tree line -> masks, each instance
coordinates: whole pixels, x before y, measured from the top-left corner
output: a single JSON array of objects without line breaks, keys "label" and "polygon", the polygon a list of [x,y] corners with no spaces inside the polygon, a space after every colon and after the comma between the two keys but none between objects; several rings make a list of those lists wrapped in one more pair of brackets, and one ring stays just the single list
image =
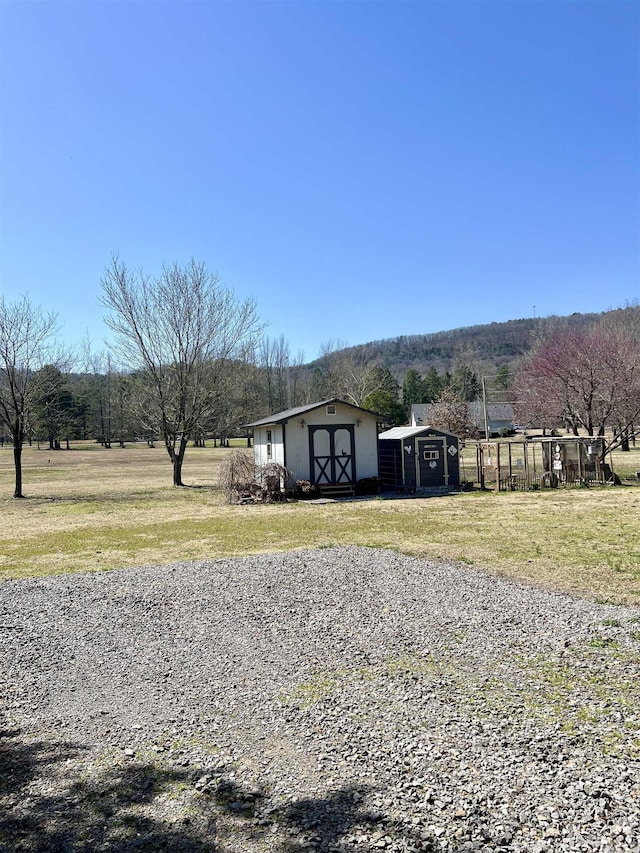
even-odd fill
[{"label": "tree line", "polygon": [[[107,448],[133,440],[163,443],[171,462],[174,486],[182,485],[182,465],[189,440],[201,445],[207,437],[226,438],[240,433],[244,424],[274,412],[335,397],[384,415],[392,426],[407,423],[412,404],[435,402],[450,413],[466,411],[466,403],[487,394],[487,385],[478,373],[468,352],[459,351],[449,371],[407,369],[401,384],[370,346],[350,347],[330,339],[316,362],[306,365],[302,351],[292,356],[286,336],[268,337],[252,299],[241,301],[200,263],[164,266],[159,276],[152,277],[129,268],[115,255],[102,277],[100,301],[115,342],[107,352],[92,353],[89,345],[72,357],[57,344],[57,317],[23,299],[13,305],[0,300],[0,441],[11,444],[16,471],[14,497],[23,497],[21,456],[25,442],[44,441],[52,450],[67,447],[72,440],[94,440]],[[494,399],[513,400],[520,421],[546,427],[564,423],[568,428],[602,434],[609,427],[628,440],[640,418],[640,307],[630,306],[583,327],[569,321],[544,326],[516,371],[502,367],[490,378],[489,389]],[[460,413],[458,434],[471,433]]]}]

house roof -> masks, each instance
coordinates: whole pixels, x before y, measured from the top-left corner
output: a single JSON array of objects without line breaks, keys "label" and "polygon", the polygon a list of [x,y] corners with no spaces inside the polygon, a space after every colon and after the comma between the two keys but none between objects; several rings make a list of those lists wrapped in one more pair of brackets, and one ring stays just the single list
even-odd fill
[{"label": "house roof", "polygon": [[[502,420],[509,421],[513,420],[513,406],[509,403],[487,403],[487,415],[490,420]],[[484,417],[484,410],[482,401],[476,401],[468,404],[470,413],[475,417],[479,416]]]},{"label": "house roof", "polygon": [[332,398],[326,400],[289,409],[270,415],[268,417],[243,425],[246,427],[256,427],[285,422],[288,420],[312,411],[327,405],[336,404],[350,407],[360,413],[364,413],[372,415],[379,421],[388,421],[389,419],[385,416],[367,409],[360,407],[338,398]]},{"label": "house roof", "polygon": [[426,429],[431,429],[440,434],[450,435],[454,437],[451,433],[431,427],[427,425],[423,425],[413,427],[409,426],[399,427],[394,427],[380,433],[378,437],[383,440],[394,439],[398,439],[402,440],[408,438],[424,433]]},{"label": "house roof", "polygon": [[[512,421],[514,416],[512,404],[508,403],[487,403],[487,416],[489,421]],[[417,420],[422,420],[425,424],[432,420],[438,410],[439,404],[435,403],[428,404],[412,404],[412,416]],[[467,404],[469,415],[476,423],[483,423],[484,415],[484,409],[482,401],[468,402]]]}]

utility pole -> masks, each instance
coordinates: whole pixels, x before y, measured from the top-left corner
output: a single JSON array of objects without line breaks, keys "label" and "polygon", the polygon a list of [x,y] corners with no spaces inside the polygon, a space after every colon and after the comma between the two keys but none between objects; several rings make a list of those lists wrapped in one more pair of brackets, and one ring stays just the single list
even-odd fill
[{"label": "utility pole", "polygon": [[482,384],[483,406],[484,414],[485,436],[486,441],[489,442],[490,435],[489,437],[488,415],[487,408],[486,385],[486,379],[484,375],[482,377]]}]

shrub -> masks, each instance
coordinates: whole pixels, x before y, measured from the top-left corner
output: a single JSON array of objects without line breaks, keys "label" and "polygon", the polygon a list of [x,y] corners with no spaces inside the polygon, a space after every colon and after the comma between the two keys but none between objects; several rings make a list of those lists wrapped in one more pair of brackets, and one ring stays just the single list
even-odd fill
[{"label": "shrub", "polygon": [[260,501],[271,502],[286,500],[285,487],[290,475],[288,469],[276,463],[270,463],[260,466],[255,465],[253,458],[241,449],[231,451],[221,467],[219,480],[226,492],[230,503],[251,503]]},{"label": "shrub", "polygon": [[239,502],[243,496],[248,497],[254,496],[258,488],[256,480],[256,467],[252,458],[246,453],[239,449],[235,449],[226,457],[221,466],[219,477],[220,483],[227,493],[230,503]]},{"label": "shrub", "polygon": [[381,480],[375,477],[369,477],[358,480],[355,487],[355,494],[360,496],[365,495],[372,495],[380,493]]},{"label": "shrub", "polygon": [[291,475],[290,471],[282,465],[272,462],[262,466],[257,466],[256,471],[256,478],[261,488],[261,499],[266,502],[271,502],[282,501],[286,499],[285,486]]},{"label": "shrub", "polygon": [[310,499],[318,496],[319,492],[316,485],[307,480],[297,480],[294,484],[293,494],[296,499]]}]

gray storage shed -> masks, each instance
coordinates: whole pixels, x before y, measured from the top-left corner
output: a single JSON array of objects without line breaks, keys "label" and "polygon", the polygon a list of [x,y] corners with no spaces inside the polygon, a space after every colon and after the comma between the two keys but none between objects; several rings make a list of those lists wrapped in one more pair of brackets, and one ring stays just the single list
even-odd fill
[{"label": "gray storage shed", "polygon": [[460,483],[459,440],[457,436],[427,426],[413,427],[395,427],[379,434],[379,470],[383,488],[412,491],[446,487],[458,487]]}]

